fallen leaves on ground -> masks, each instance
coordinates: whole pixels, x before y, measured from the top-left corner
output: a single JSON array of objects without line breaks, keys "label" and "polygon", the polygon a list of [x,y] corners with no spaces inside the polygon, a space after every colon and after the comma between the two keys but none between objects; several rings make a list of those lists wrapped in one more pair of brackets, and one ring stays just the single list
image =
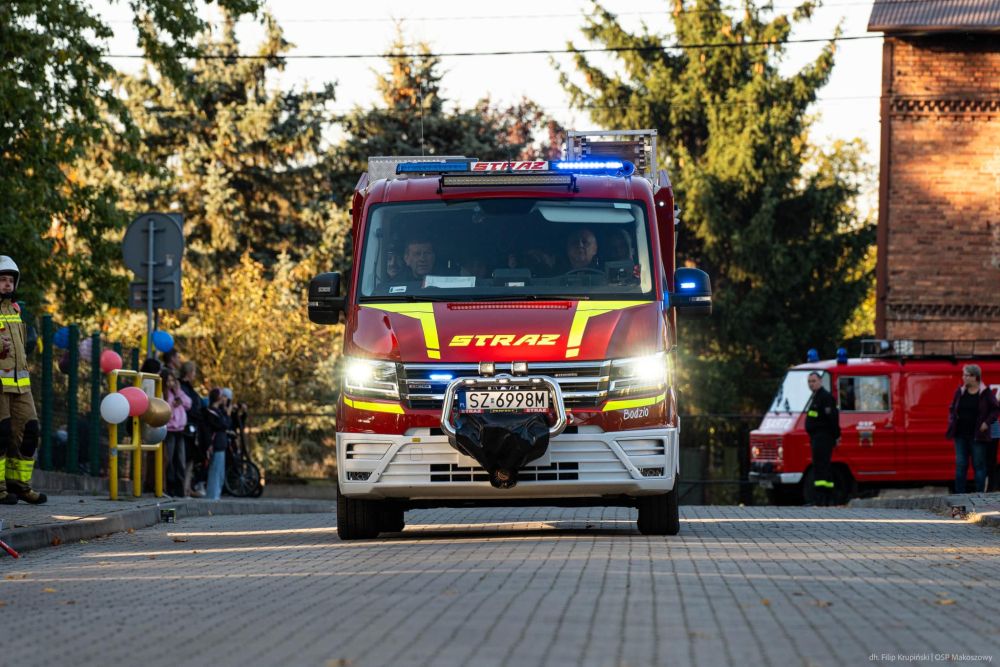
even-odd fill
[{"label": "fallen leaves on ground", "polygon": [[762,604],[765,606],[770,606],[771,603],[769,599],[765,598],[761,600],[761,604]]},{"label": "fallen leaves on ground", "polygon": [[55,593],[56,591],[56,589],[52,588],[44,588],[42,592],[47,593]]},{"label": "fallen leaves on ground", "polygon": [[190,540],[188,538],[184,537],[173,537],[173,542],[178,543],[182,543],[187,542]]},{"label": "fallen leaves on ground", "polygon": [[51,542],[52,546],[58,546],[62,543],[62,539],[57,536],[52,538]]},{"label": "fallen leaves on ground", "polygon": [[943,598],[936,600],[936,603],[940,605],[950,606],[955,604],[955,600],[947,598]]},{"label": "fallen leaves on ground", "polygon": [[828,607],[832,605],[832,602],[824,600],[815,600],[813,603],[815,606],[823,608]]}]

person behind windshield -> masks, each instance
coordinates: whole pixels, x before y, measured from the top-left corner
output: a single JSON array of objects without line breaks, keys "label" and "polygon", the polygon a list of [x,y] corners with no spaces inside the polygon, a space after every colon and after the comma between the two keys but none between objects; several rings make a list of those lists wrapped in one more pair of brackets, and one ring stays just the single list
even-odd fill
[{"label": "person behind windshield", "polygon": [[385,270],[385,275],[387,280],[392,281],[399,279],[404,272],[405,266],[402,256],[397,246],[391,245],[386,249]]},{"label": "person behind windshield", "polygon": [[566,271],[572,271],[598,268],[597,256],[598,246],[596,238],[592,231],[586,228],[581,228],[571,233],[567,238],[565,247],[567,264]]},{"label": "person behind windshield", "polygon": [[624,229],[614,229],[606,238],[605,249],[603,253],[605,261],[625,261],[634,262],[634,255],[632,244],[631,236],[628,230]]},{"label": "person behind windshield", "polygon": [[421,238],[414,238],[407,242],[403,257],[403,262],[409,270],[413,280],[423,281],[425,277],[433,272],[436,257],[433,244],[429,239]]}]

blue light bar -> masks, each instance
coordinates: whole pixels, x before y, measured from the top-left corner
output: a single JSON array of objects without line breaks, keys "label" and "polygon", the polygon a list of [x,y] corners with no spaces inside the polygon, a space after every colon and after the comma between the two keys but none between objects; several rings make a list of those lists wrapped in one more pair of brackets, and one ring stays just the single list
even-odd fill
[{"label": "blue light bar", "polygon": [[696,282],[683,282],[679,285],[681,289],[694,289],[696,286]]},{"label": "blue light bar", "polygon": [[466,161],[459,162],[455,161],[426,161],[422,162],[407,162],[397,164],[395,174],[415,174],[465,172],[469,170],[469,163]]},{"label": "blue light bar", "polygon": [[449,381],[453,379],[453,375],[449,373],[432,373],[429,375],[429,379],[435,381]]},{"label": "blue light bar", "polygon": [[574,160],[570,161],[555,161],[550,163],[552,170],[585,174],[596,174],[630,176],[634,173],[635,167],[632,162],[621,160]]}]

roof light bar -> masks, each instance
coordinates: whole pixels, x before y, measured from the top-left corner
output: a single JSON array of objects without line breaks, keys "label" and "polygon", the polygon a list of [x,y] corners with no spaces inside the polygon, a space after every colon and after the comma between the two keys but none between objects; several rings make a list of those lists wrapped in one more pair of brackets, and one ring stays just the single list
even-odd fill
[{"label": "roof light bar", "polygon": [[469,171],[469,161],[423,161],[419,162],[406,162],[397,164],[395,174],[437,174]]},{"label": "roof light bar", "polygon": [[574,174],[556,174],[549,172],[529,172],[527,173],[493,173],[445,174],[441,176],[441,187],[448,187],[510,186],[514,185],[535,186],[557,186],[572,187],[574,180]]},{"label": "roof light bar", "polygon": [[552,170],[582,174],[596,174],[630,176],[635,172],[635,165],[629,161],[621,160],[565,160],[563,161],[554,161],[550,163]]}]

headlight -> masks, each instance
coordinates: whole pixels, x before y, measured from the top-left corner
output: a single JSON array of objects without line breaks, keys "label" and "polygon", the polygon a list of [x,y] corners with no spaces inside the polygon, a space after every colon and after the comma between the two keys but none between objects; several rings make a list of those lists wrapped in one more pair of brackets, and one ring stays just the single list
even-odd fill
[{"label": "headlight", "polygon": [[366,396],[397,399],[399,398],[396,368],[395,363],[391,362],[362,359],[348,359],[345,369],[344,378],[345,391],[355,396]]},{"label": "headlight", "polygon": [[654,355],[613,360],[611,372],[610,397],[621,397],[663,390],[668,383],[669,375],[669,363],[666,354],[662,352]]}]

